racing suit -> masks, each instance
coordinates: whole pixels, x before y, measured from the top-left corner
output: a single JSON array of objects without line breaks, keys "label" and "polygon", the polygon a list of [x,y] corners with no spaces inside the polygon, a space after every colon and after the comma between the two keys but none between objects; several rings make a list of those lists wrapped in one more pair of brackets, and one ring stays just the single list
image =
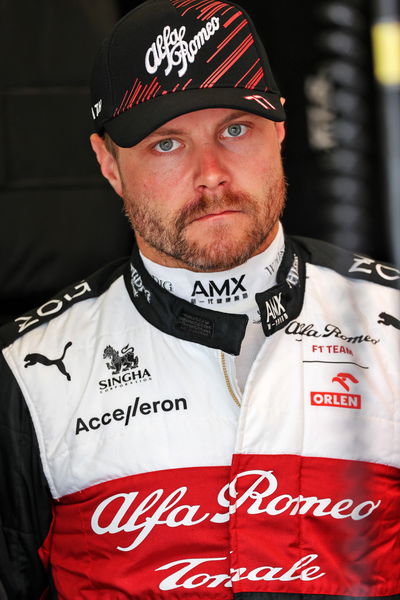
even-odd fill
[{"label": "racing suit", "polygon": [[193,305],[160,287],[145,270],[136,247],[130,260],[119,260],[2,329],[0,425],[0,580],[10,600],[40,598],[52,576],[55,599],[243,600],[330,597],[400,597],[400,508],[399,297],[397,289],[400,271],[321,242],[287,237],[275,287],[255,295],[265,338],[241,394],[235,379],[234,357],[239,354],[248,319],[245,315],[224,313]]}]

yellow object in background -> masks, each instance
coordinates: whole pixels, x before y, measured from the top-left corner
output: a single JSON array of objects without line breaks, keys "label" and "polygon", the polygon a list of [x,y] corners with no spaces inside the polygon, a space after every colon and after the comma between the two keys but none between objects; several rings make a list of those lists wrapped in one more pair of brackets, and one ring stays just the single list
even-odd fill
[{"label": "yellow object in background", "polygon": [[378,82],[383,85],[400,85],[400,22],[382,22],[375,24],[372,28],[372,36],[374,60],[374,68],[375,76]]}]

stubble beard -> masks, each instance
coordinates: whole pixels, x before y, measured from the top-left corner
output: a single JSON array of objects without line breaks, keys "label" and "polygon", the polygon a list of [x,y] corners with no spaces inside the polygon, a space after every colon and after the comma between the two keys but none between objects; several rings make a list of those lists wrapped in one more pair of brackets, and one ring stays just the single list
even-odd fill
[{"label": "stubble beard", "polygon": [[[282,168],[269,179],[262,194],[263,202],[258,202],[250,195],[244,192],[227,192],[220,196],[203,196],[195,201],[186,204],[178,215],[170,213],[166,216],[151,206],[151,200],[144,198],[133,198],[124,185],[123,192],[125,211],[135,232],[152,248],[168,258],[164,263],[170,266],[182,266],[195,271],[211,272],[231,269],[245,262],[259,251],[281,217],[286,199],[286,183]],[[190,224],[196,219],[214,211],[218,212],[230,210],[243,211],[247,216],[246,222],[238,236],[232,235],[231,227],[225,222],[211,224],[209,239],[190,239]]]}]

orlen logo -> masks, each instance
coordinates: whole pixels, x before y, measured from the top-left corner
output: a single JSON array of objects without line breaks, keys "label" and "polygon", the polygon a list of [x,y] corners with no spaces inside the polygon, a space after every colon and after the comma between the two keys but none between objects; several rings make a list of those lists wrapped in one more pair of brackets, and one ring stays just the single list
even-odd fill
[{"label": "orlen logo", "polygon": [[[316,406],[326,406],[347,408],[354,409],[361,409],[361,396],[357,394],[328,392],[311,392],[311,405]],[[332,379],[332,383],[338,383],[346,392],[350,392],[350,384],[358,384],[359,382],[351,373],[339,373]]]}]

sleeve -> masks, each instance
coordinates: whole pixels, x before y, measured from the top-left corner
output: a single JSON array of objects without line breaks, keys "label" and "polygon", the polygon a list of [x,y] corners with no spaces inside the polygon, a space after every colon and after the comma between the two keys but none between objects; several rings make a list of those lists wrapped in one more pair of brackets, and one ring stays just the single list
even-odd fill
[{"label": "sleeve", "polygon": [[42,467],[37,439],[28,409],[20,389],[2,353],[0,353],[0,531],[0,598],[6,600],[38,600],[47,596],[45,592],[49,584],[49,577],[40,560],[38,553],[50,529],[52,518],[52,501]]}]

